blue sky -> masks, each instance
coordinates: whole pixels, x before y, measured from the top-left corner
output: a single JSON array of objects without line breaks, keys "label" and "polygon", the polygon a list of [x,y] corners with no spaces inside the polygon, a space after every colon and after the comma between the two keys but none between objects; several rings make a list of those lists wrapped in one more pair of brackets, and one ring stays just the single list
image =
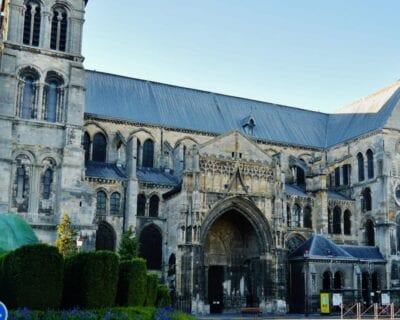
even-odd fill
[{"label": "blue sky", "polygon": [[154,0],[118,0],[114,1],[90,0],[87,7],[83,44],[86,68],[144,79],[232,95],[325,112],[329,112],[371,93],[400,79],[400,29],[399,24],[400,0],[337,0],[333,1],[311,0]]}]

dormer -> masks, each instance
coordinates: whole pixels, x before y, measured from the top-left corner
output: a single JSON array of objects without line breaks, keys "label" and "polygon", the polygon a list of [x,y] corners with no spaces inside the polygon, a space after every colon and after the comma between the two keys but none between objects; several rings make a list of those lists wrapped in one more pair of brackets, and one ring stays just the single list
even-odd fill
[{"label": "dormer", "polygon": [[244,132],[245,134],[253,136],[254,134],[254,129],[256,125],[256,122],[253,116],[251,115],[250,115],[246,117],[241,121],[241,125]]}]

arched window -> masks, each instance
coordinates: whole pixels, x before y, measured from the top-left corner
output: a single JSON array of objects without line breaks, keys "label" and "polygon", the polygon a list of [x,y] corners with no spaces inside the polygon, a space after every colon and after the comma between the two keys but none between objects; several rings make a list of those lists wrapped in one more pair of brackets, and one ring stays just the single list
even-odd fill
[{"label": "arched window", "polygon": [[172,276],[175,275],[176,271],[176,259],[175,254],[171,254],[169,259],[168,268],[168,276]]},{"label": "arched window", "polygon": [[351,170],[351,165],[347,164],[345,166],[344,164],[342,168],[343,174],[343,185],[348,185],[350,184]]},{"label": "arched window", "polygon": [[113,192],[110,198],[110,214],[113,215],[120,215],[121,213],[121,197],[119,193],[117,192]]},{"label": "arched window", "polygon": [[373,157],[373,153],[369,148],[366,153],[367,157],[368,173],[368,179],[370,179],[374,177],[374,168]]},{"label": "arched window", "polygon": [[159,199],[157,195],[153,195],[150,199],[149,208],[149,216],[154,217],[158,217],[159,205]]},{"label": "arched window", "polygon": [[351,235],[351,212],[348,210],[347,209],[344,213],[344,234],[347,235]]},{"label": "arched window", "polygon": [[287,204],[286,211],[287,209],[286,214],[287,220],[286,222],[288,227],[292,226],[291,225],[291,212],[289,204],[288,206]]},{"label": "arched window", "polygon": [[107,197],[105,192],[101,191],[100,191],[98,192],[97,193],[97,197],[96,210],[96,214],[102,216],[106,215],[106,207]]},{"label": "arched window", "polygon": [[335,169],[334,173],[335,177],[335,187],[339,187],[340,185],[340,167],[338,167],[336,168]]},{"label": "arched window", "polygon": [[364,176],[364,159],[362,154],[360,153],[357,154],[358,168],[358,179],[359,181],[363,181],[365,177]]},{"label": "arched window", "polygon": [[85,153],[85,161],[89,161],[90,159],[90,137],[88,133],[86,131],[83,136],[82,143],[83,148]]},{"label": "arched window", "polygon": [[372,210],[372,206],[371,191],[369,188],[365,188],[362,193],[362,211],[365,212],[370,211]]},{"label": "arched window", "polygon": [[332,213],[330,208],[328,208],[328,233],[332,233]]},{"label": "arched window", "polygon": [[41,15],[41,9],[39,4],[35,1],[28,1],[25,7],[24,25],[23,36],[23,44],[34,46],[39,46],[40,35]]},{"label": "arched window", "polygon": [[299,185],[305,185],[305,173],[303,169],[299,166],[297,166],[295,167],[296,171],[296,184]]},{"label": "arched window", "polygon": [[286,243],[286,246],[289,252],[293,252],[296,249],[302,244],[304,243],[305,239],[301,235],[297,234],[295,234],[288,239]]},{"label": "arched window", "polygon": [[43,93],[44,95],[44,103],[45,107],[43,116],[44,120],[51,122],[58,122],[62,121],[63,111],[63,99],[64,93],[62,88],[64,83],[62,79],[54,73],[50,72],[46,78],[46,82]]},{"label": "arched window", "polygon": [[153,167],[154,165],[154,143],[152,140],[148,139],[149,140],[146,140],[143,146],[143,153],[142,166],[145,167]]},{"label": "arched window", "polygon": [[141,167],[142,154],[141,153],[141,145],[140,140],[137,140],[137,149],[136,158],[137,162],[136,163],[137,167]]},{"label": "arched window", "polygon": [[299,205],[295,204],[292,209],[291,226],[294,227],[300,227],[300,209]]},{"label": "arched window", "polygon": [[22,70],[20,74],[20,78],[18,86],[17,103],[17,114],[20,118],[27,119],[35,119],[37,116],[37,84],[36,84],[39,79],[39,75],[33,68],[27,68]]},{"label": "arched window", "polygon": [[325,271],[323,274],[323,290],[330,290],[331,288],[331,273],[329,271]]},{"label": "arched window", "polygon": [[183,148],[182,163],[182,169],[185,170],[186,168],[186,158],[187,148],[184,144]]},{"label": "arched window", "polygon": [[30,178],[31,162],[29,158],[25,155],[21,155],[16,158],[16,165],[14,181],[13,192],[13,203],[16,208],[18,212],[27,212],[29,207],[30,187]]},{"label": "arched window", "polygon": [[56,7],[53,11],[52,23],[51,28],[51,39],[50,48],[54,50],[66,51],[67,35],[68,22],[67,19],[67,14],[64,8]]},{"label": "arched window", "polygon": [[137,200],[137,216],[145,216],[146,200],[146,198],[144,194],[139,194]]},{"label": "arched window", "polygon": [[96,250],[105,250],[114,251],[115,249],[116,241],[116,237],[115,232],[112,226],[106,222],[104,221],[103,221],[99,223],[98,228],[96,234]]},{"label": "arched window", "polygon": [[342,287],[342,281],[343,281],[341,272],[337,271],[336,273],[335,271],[334,278],[334,289],[341,289]]},{"label": "arched window", "polygon": [[147,268],[150,270],[161,270],[162,254],[162,236],[160,232],[153,224],[144,228],[141,233],[139,240],[140,256],[145,259],[147,263]]},{"label": "arched window", "polygon": [[397,244],[397,252],[399,252],[400,250],[400,215],[398,215],[396,219],[396,228]]},{"label": "arched window", "polygon": [[397,263],[393,261],[392,263],[391,270],[391,279],[394,280],[398,280],[399,278],[399,270],[398,265]]},{"label": "arched window", "polygon": [[94,136],[93,141],[93,148],[92,159],[93,161],[102,162],[106,162],[107,143],[105,137],[102,133],[98,133]]},{"label": "arched window", "polygon": [[368,272],[363,272],[362,275],[362,293],[363,301],[368,304],[369,304],[370,298],[370,288],[369,284],[370,280],[370,276]]},{"label": "arched window", "polygon": [[43,199],[49,199],[51,194],[51,187],[53,180],[53,172],[49,167],[45,172],[43,176]]},{"label": "arched window", "polygon": [[26,170],[24,165],[20,164],[17,168],[17,196],[18,198],[22,198],[24,197],[27,185],[27,182],[29,182],[29,178],[27,177]]},{"label": "arched window", "polygon": [[380,279],[379,275],[377,272],[373,272],[375,273],[372,273],[371,282],[371,286],[372,292],[374,292],[373,298],[373,302],[375,303],[379,303],[380,301],[380,294],[377,292],[381,290]]},{"label": "arched window", "polygon": [[333,211],[333,234],[341,234],[341,209],[337,206],[336,206]]},{"label": "arched window", "polygon": [[366,245],[371,246],[375,246],[375,236],[374,225],[372,221],[371,220],[367,220],[365,226],[366,244]]},{"label": "arched window", "polygon": [[306,206],[303,210],[303,227],[306,228],[312,228],[312,219],[311,208],[308,206]]}]

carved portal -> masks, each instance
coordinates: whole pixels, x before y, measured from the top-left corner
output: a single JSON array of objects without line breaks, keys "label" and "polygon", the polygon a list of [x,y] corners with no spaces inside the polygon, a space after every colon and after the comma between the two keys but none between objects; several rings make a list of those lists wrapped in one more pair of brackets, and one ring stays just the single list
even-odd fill
[{"label": "carved portal", "polygon": [[236,210],[230,210],[225,213],[216,220],[211,227],[206,239],[204,251],[204,264],[206,268],[208,301],[210,306],[210,312],[215,313],[240,308],[246,306],[258,306],[262,292],[261,270],[260,257],[261,252],[260,245],[255,230],[248,220]]}]

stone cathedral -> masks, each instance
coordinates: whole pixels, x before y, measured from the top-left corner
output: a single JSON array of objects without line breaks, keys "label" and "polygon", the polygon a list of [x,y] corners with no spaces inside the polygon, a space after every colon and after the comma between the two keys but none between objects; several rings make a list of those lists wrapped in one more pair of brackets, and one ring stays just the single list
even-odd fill
[{"label": "stone cathedral", "polygon": [[81,47],[86,0],[2,0],[0,22],[0,212],[9,212],[25,218],[43,242],[54,243],[57,235],[56,228],[64,214],[69,214],[83,242],[82,250],[116,250],[122,233],[132,227],[136,234],[149,269],[155,271],[168,286],[177,306],[194,313],[238,312],[243,307],[259,307],[265,312],[318,312],[320,291],[339,292],[368,304],[378,300],[382,292],[388,292],[393,302],[398,300],[400,255],[400,81],[355,102],[332,114],[328,114],[88,70],[84,69]]}]

